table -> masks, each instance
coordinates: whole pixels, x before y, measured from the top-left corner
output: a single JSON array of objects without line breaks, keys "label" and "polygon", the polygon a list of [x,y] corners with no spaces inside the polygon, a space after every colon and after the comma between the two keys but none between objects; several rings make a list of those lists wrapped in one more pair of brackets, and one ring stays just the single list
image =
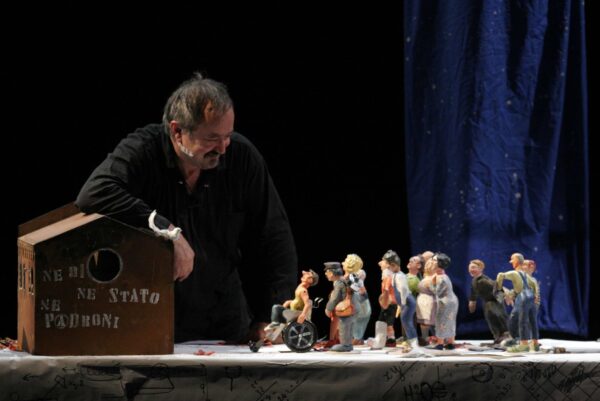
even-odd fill
[{"label": "table", "polygon": [[[600,343],[541,339],[542,349],[549,352],[563,346],[570,354],[532,353],[517,354],[471,351],[461,348],[454,351],[423,350],[413,354],[387,353],[391,349],[377,350],[357,347],[353,353],[315,352],[293,353],[283,345],[264,347],[257,353],[250,352],[248,347],[207,344],[177,344],[173,355],[147,356],[81,356],[47,357],[9,351],[0,351],[0,400],[7,400],[245,400],[260,401],[311,400],[460,400],[600,400]],[[202,356],[193,354],[200,349],[215,354]],[[477,340],[457,340],[458,343],[479,344]]]}]

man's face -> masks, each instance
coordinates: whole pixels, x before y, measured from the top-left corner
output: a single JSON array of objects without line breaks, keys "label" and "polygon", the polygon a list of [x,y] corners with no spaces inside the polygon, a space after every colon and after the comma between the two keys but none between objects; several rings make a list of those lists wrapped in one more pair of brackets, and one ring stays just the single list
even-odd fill
[{"label": "man's face", "polygon": [[412,274],[415,275],[418,273],[420,264],[418,259],[414,258],[410,258],[408,263],[407,266],[408,271]]},{"label": "man's face", "polygon": [[335,276],[331,270],[326,270],[325,273],[325,275],[329,282],[330,281],[334,281]]},{"label": "man's face", "polygon": [[473,277],[479,277],[482,273],[482,269],[478,266],[477,265],[472,263],[473,264],[469,264],[468,268],[469,274]]},{"label": "man's face", "polygon": [[230,144],[230,140],[234,129],[234,112],[231,107],[224,115],[205,121],[191,131],[185,130],[181,136],[181,141],[184,147],[188,149],[192,154],[188,155],[184,154],[179,156],[186,162],[202,170],[212,169],[218,166],[220,156],[225,154],[227,148]]},{"label": "man's face", "polygon": [[513,268],[517,268],[520,264],[520,262],[519,257],[515,254],[514,253],[511,257],[510,262],[513,267]]},{"label": "man's face", "polygon": [[301,283],[306,283],[310,285],[313,281],[313,278],[312,273],[311,273],[307,271],[302,271]]},{"label": "man's face", "polygon": [[531,261],[527,260],[523,262],[522,269],[527,273],[531,275],[535,272],[535,265]]}]

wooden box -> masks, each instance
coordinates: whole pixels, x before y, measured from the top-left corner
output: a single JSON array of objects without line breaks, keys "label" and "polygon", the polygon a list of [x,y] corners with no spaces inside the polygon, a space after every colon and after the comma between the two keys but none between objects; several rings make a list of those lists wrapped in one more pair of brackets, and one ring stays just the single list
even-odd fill
[{"label": "wooden box", "polygon": [[73,355],[168,354],[173,352],[173,244],[149,232],[129,226],[111,218],[97,214],[86,215],[79,213],[72,204],[20,225],[18,243],[18,339],[24,350],[37,355]]}]

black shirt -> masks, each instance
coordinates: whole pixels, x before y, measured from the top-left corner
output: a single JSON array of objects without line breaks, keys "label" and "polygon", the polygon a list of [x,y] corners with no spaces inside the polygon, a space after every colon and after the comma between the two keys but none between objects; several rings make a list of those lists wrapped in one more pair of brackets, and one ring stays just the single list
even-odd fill
[{"label": "black shirt", "polygon": [[177,342],[203,338],[237,340],[246,334],[250,321],[268,321],[271,306],[290,298],[296,286],[297,274],[297,260],[295,246],[286,213],[261,155],[247,139],[235,132],[217,168],[202,171],[193,194],[188,194],[183,177],[176,163],[177,157],[163,125],[153,124],[137,130],[123,139],[115,149],[93,172],[83,187],[76,202],[80,209],[87,213],[96,212],[110,216],[135,226],[148,228],[148,217],[153,210],[158,210],[157,225],[162,228],[171,223],[179,227],[195,253],[194,270],[186,280],[175,283],[175,337]]},{"label": "black shirt", "polygon": [[487,276],[483,274],[479,276],[472,279],[472,283],[471,294],[469,298],[470,301],[476,301],[479,296],[486,302],[492,301],[497,302],[495,296],[495,292],[496,282]]}]

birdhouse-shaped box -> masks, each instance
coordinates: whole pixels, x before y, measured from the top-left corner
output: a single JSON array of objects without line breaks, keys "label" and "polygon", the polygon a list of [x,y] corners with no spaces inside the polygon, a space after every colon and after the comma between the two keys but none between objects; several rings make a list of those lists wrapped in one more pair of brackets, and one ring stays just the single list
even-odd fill
[{"label": "birdhouse-shaped box", "polygon": [[74,205],[68,205],[20,226],[18,242],[18,339],[24,350],[37,355],[100,355],[133,354],[167,354],[173,352],[173,247],[171,242],[157,237],[151,232],[135,228],[103,215],[79,213]]}]

